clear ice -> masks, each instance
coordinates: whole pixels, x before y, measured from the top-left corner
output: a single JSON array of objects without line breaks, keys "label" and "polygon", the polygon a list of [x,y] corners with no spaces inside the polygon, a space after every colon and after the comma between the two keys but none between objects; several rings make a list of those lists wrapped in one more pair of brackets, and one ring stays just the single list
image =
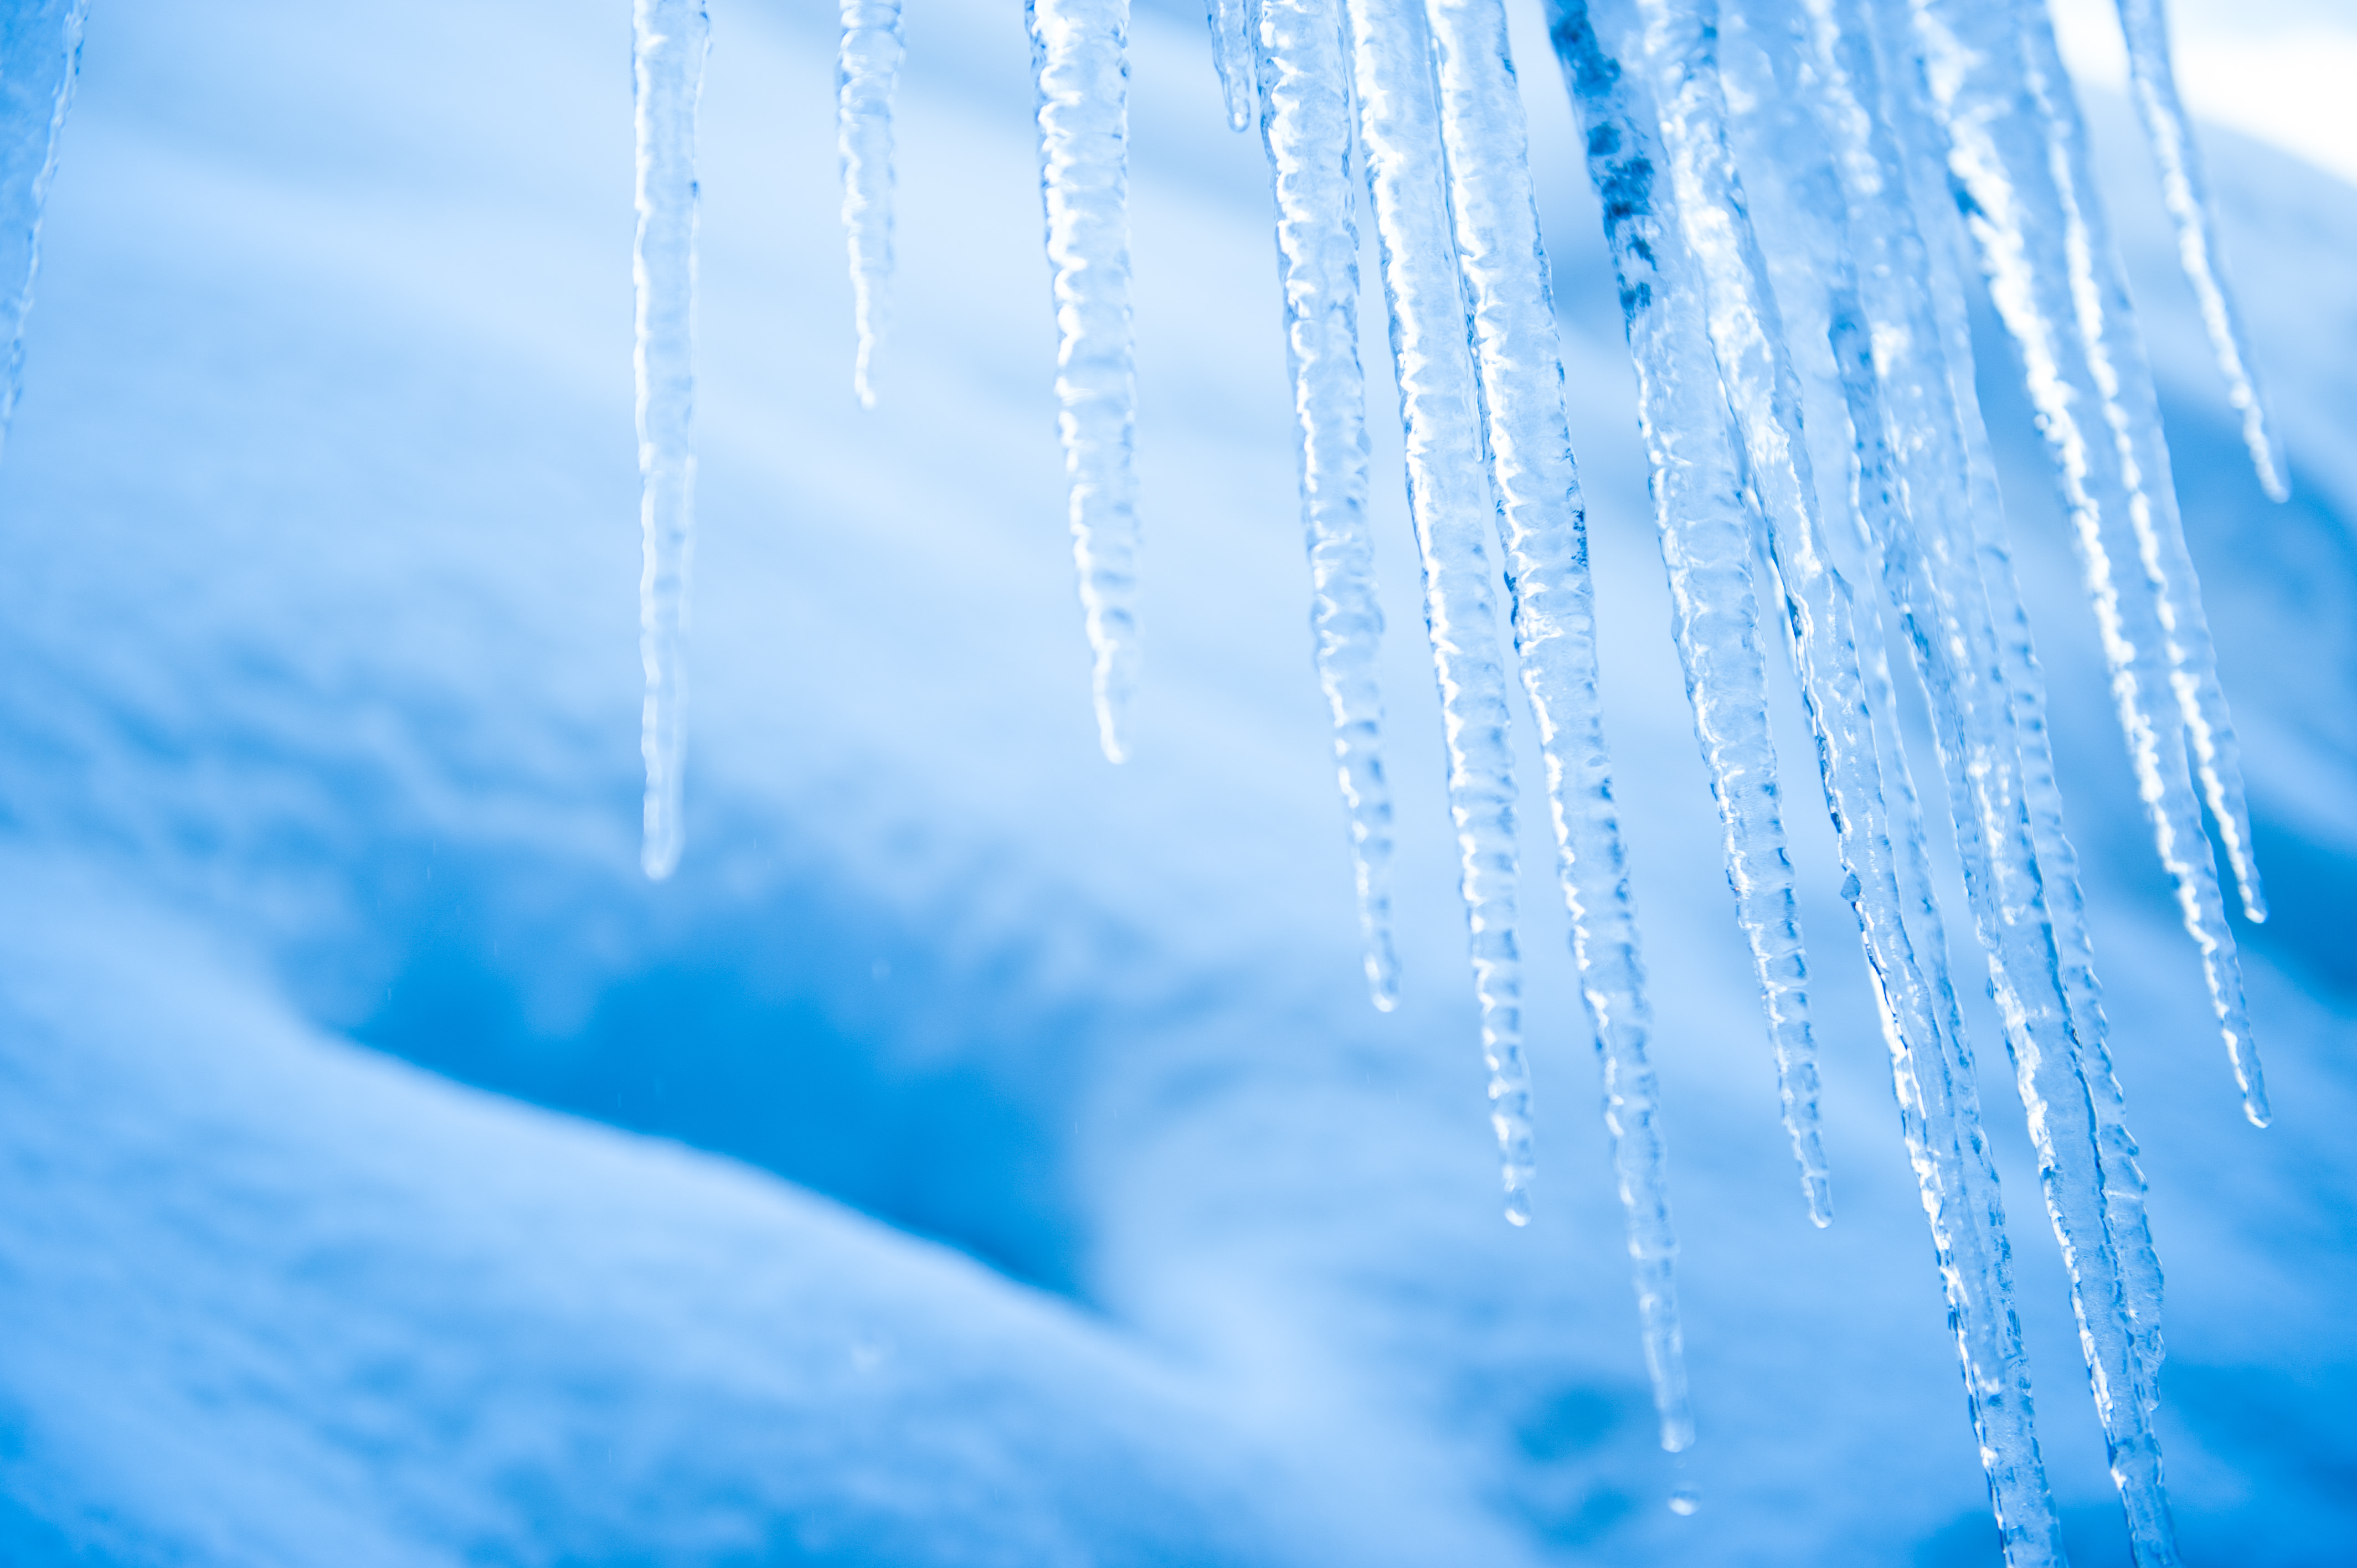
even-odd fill
[{"label": "clear ice", "polygon": [[1390,1012],[1398,1000],[1398,967],[1392,939],[1390,890],[1394,811],[1381,756],[1383,713],[1376,668],[1384,620],[1377,593],[1368,515],[1369,461],[1364,378],[1358,337],[1359,249],[1347,45],[1340,0],[1262,0],[1255,42],[1263,133],[1277,214],[1275,235],[1300,450],[1300,492],[1313,588],[1311,619],[1316,667],[1331,714],[1336,766],[1349,822],[1366,974],[1374,1006]]},{"label": "clear ice", "polygon": [[708,19],[703,0],[637,0],[634,12],[634,58],[637,223],[633,258],[636,306],[637,419],[642,493],[641,654],[645,675],[641,743],[646,772],[642,865],[648,877],[662,880],[675,869],[683,843],[682,778],[685,736],[683,660],[693,539],[695,459],[692,435],[694,392],[693,339],[696,232],[695,118],[708,40]]},{"label": "clear ice", "polygon": [[837,65],[838,144],[844,189],[843,215],[848,246],[857,343],[854,375],[855,392],[864,406],[874,407],[873,368],[886,314],[886,293],[893,265],[893,101],[903,48],[900,0],[842,0],[842,34]]},{"label": "clear ice", "polygon": [[1427,0],[1456,249],[1472,337],[1519,670],[1538,735],[1577,965],[1603,1073],[1606,1120],[1624,1214],[1644,1349],[1665,1450],[1683,1451],[1695,1437],[1673,1273],[1676,1244],[1670,1209],[1656,1077],[1648,1054],[1652,1024],[1634,903],[1604,742],[1585,511],[1564,403],[1561,355],[1527,156],[1528,132],[1511,55],[1503,0]]},{"label": "clear ice", "polygon": [[1027,10],[1037,83],[1046,235],[1060,340],[1055,387],[1070,493],[1069,514],[1087,635],[1093,655],[1092,687],[1101,748],[1116,764],[1128,757],[1128,714],[1140,661],[1136,619],[1138,527],[1134,465],[1135,383],[1127,219],[1127,0],[1028,0]]}]

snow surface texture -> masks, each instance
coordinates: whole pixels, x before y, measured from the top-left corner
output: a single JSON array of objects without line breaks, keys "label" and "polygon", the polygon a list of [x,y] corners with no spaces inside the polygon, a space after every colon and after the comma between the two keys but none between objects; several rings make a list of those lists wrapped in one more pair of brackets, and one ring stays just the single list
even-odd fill
[{"label": "snow surface texture", "polygon": [[[1839,1223],[1813,1230],[1792,1178],[1643,495],[1634,392],[1566,104],[1529,93],[1590,514],[1609,725],[1652,968],[1699,1443],[1682,1463],[1656,1447],[1562,916],[1527,910],[1525,1023],[1542,1122],[1537,1219],[1498,1223],[1425,652],[1387,650],[1402,996],[1369,1009],[1327,714],[1308,659],[1284,341],[1259,148],[1229,134],[1199,11],[1142,11],[1132,24],[1139,471],[1152,538],[1155,677],[1136,706],[1136,755],[1098,762],[1069,607],[1028,44],[1018,15],[987,5],[910,8],[899,146],[891,394],[860,412],[842,376],[855,335],[834,223],[835,19],[824,7],[716,16],[702,133],[701,518],[693,851],[670,884],[637,874],[627,17],[517,5],[93,16],[28,336],[27,388],[0,490],[0,1561],[1991,1562],[1996,1554],[1863,983],[1821,961],[1813,996]],[[2169,414],[2192,546],[2234,700],[2275,918],[2241,929],[2277,1124],[2243,1124],[2132,793],[2045,456],[2001,369],[1984,377],[2074,815],[2115,1039],[2152,1183],[2170,1355],[2160,1382],[2172,1492],[2192,1560],[2327,1563],[2355,1531],[2357,987],[2339,916],[2357,892],[2357,196],[2301,166],[2213,134],[2205,150],[2293,469],[2295,500],[2270,507],[2251,478],[2124,109],[2098,131]],[[2024,1236],[2017,1264],[2064,1531],[2082,1563],[2120,1560],[2117,1512],[2051,1251]],[[772,1176],[491,1101],[352,1050],[347,1036],[446,1075],[699,1146]],[[1415,619],[1414,557],[1396,487],[1371,495],[1385,611]],[[1824,830],[1792,812],[1805,922],[1842,929]],[[2031,1209],[2034,1159],[1990,1118],[2017,1209]]]}]

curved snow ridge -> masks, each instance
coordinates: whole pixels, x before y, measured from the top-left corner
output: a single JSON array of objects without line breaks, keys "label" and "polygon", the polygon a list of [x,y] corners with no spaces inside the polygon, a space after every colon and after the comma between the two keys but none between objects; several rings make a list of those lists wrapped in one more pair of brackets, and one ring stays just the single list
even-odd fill
[{"label": "curved snow ridge", "polygon": [[1285,1457],[1222,1412],[1215,1396],[1063,1305],[729,1163],[493,1100],[322,1037],[193,931],[74,871],[9,856],[11,884],[41,890],[0,909],[0,1164],[12,1199],[0,1213],[0,1284],[12,1352],[1,1360],[0,1546],[52,1539],[108,1562],[307,1563],[330,1540],[341,1563],[777,1560],[875,1564],[1409,1562],[1499,1543],[1437,1541],[1408,1508],[1318,1498]]}]

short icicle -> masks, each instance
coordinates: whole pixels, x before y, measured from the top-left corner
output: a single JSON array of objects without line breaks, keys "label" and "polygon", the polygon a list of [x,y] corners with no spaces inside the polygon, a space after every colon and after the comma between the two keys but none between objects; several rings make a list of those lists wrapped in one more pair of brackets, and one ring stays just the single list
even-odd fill
[{"label": "short icicle", "polygon": [[[2061,1533],[2035,1439],[2033,1405],[2016,1320],[2001,1199],[1980,1126],[1971,1056],[1935,964],[1920,959],[1907,920],[1846,586],[1825,556],[1792,371],[1726,146],[1724,105],[1711,53],[1715,6],[1554,0],[1553,32],[1571,79],[1617,258],[1644,244],[1658,257],[1685,252],[1686,288],[1668,290],[1673,306],[1701,312],[1769,528],[1851,901],[1881,1001],[1901,1120],[1942,1268],[1971,1407],[2009,1564],[2061,1563]],[[1631,303],[1631,271],[1623,262],[1623,304]]]},{"label": "short icicle", "polygon": [[60,137],[78,73],[87,0],[34,0],[0,23],[0,338],[5,344],[5,381],[0,381],[0,442],[4,442],[21,392],[26,327],[32,305],[38,255],[38,233],[47,195],[57,167]]},{"label": "short icicle", "polygon": [[694,523],[693,338],[696,226],[695,119],[708,39],[708,19],[703,0],[636,0],[634,34],[637,226],[635,242],[637,419],[642,480],[641,653],[646,676],[641,743],[646,769],[642,867],[650,879],[665,879],[677,865],[683,841],[682,812],[685,727],[684,650]]},{"label": "short icicle", "polygon": [[[2109,667],[2115,701],[2161,857],[2176,886],[2182,918],[2196,945],[2249,1119],[2264,1126],[2268,1113],[2234,946],[2186,752],[2202,753],[2222,836],[2247,846],[2247,814],[2236,830],[2241,785],[2177,513],[2151,382],[2106,233],[2101,231],[2067,125],[2076,115],[2044,16],[1954,0],[1913,0],[1913,33],[1927,53],[1932,105],[1945,134],[1948,177],[1972,201],[1969,227],[1994,303],[2018,348],[2029,396],[2051,450]],[[1885,0],[1890,37],[1906,38],[1900,0]],[[2099,415],[2107,428],[2090,429],[2087,413]],[[2024,53],[2050,56],[2041,70]]]},{"label": "short icicle", "polygon": [[1139,651],[1135,606],[1138,527],[1134,465],[1135,382],[1127,208],[1127,0],[1028,0],[1027,10],[1037,76],[1046,236],[1060,338],[1056,389],[1070,492],[1069,512],[1087,633],[1093,655],[1092,686],[1100,744],[1108,760],[1118,763],[1128,757],[1128,713],[1136,684]]},{"label": "short icicle", "polygon": [[1561,356],[1527,158],[1527,130],[1501,0],[1426,0],[1435,48],[1450,199],[1464,290],[1470,310],[1519,669],[1539,736],[1575,954],[1603,1072],[1606,1122],[1621,1195],[1642,1339],[1665,1450],[1680,1452],[1695,1438],[1674,1283],[1674,1241],[1640,936],[1603,732],[1584,505],[1565,411]]},{"label": "short icicle", "polygon": [[2263,489],[2278,502],[2289,499],[2289,473],[2279,429],[2260,387],[2250,340],[2225,273],[2215,209],[2201,157],[2179,95],[2163,0],[2118,0],[2133,92],[2159,174],[2164,202],[2177,229],[2181,266],[2195,295],[2233,405],[2241,416],[2244,440]]},{"label": "short icicle", "polygon": [[892,106],[903,48],[900,0],[842,0],[842,38],[837,64],[838,143],[844,190],[843,214],[848,246],[857,339],[854,385],[862,406],[874,407],[873,364],[884,328],[888,287],[893,266],[894,134]]},{"label": "short icicle", "polygon": [[1354,81],[1380,246],[1406,448],[1409,501],[1424,575],[1426,614],[1444,711],[1450,806],[1457,834],[1492,1118],[1501,1150],[1506,1216],[1515,1225],[1528,1223],[1533,1161],[1530,1079],[1522,1039],[1520,961],[1514,932],[1517,865],[1507,677],[1497,638],[1495,575],[1484,541],[1495,509],[1483,448],[1480,396],[1451,239],[1442,145],[1427,36],[1418,0],[1348,0]]},{"label": "short icicle", "polygon": [[1300,449],[1301,499],[1312,580],[1311,623],[1318,674],[1330,710],[1339,783],[1348,813],[1367,978],[1374,1006],[1390,1012],[1399,993],[1389,905],[1394,810],[1381,757],[1383,711],[1376,665],[1384,622],[1377,593],[1368,515],[1369,451],[1358,328],[1359,232],[1355,222],[1349,70],[1340,0],[1262,0],[1257,44],[1263,133],[1277,212],[1276,242]]},{"label": "short icicle", "polygon": [[1254,115],[1256,51],[1254,40],[1255,0],[1207,0],[1207,19],[1212,39],[1215,69],[1222,85],[1228,121],[1232,129],[1240,133],[1251,127]]}]

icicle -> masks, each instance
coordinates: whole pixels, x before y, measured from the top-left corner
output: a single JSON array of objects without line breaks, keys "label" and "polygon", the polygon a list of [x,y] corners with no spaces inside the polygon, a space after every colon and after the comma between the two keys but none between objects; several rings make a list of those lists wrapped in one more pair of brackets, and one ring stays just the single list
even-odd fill
[{"label": "icicle", "polygon": [[1409,502],[1424,572],[1426,614],[1443,704],[1449,760],[1448,792],[1458,836],[1492,1117],[1501,1146],[1507,1218],[1527,1223],[1532,1156],[1529,1079],[1520,1029],[1520,962],[1513,932],[1517,865],[1506,676],[1496,639],[1494,578],[1483,540],[1495,508],[1482,447],[1480,397],[1451,241],[1438,117],[1425,25],[1415,0],[1349,0],[1354,81],[1381,252],[1407,456]]},{"label": "icicle", "polygon": [[[1588,129],[1590,169],[1600,190],[1640,389],[1641,425],[1651,461],[1656,523],[1674,606],[1673,629],[1724,831],[1727,870],[1770,1020],[1783,1113],[1812,1217],[1820,1226],[1831,1220],[1830,1188],[1817,1120],[1818,1075],[1806,1002],[1806,965],[1781,814],[1776,761],[1768,726],[1768,690],[1751,573],[1750,530],[1740,470],[1683,243],[1661,229],[1666,197],[1654,188],[1655,165],[1636,145],[1638,130],[1613,81],[1598,81],[1594,104],[1579,100]],[[1592,48],[1584,14],[1563,11],[1557,47],[1578,97],[1578,71],[1616,69]]]},{"label": "icicle", "polygon": [[660,881],[674,870],[683,844],[682,785],[684,743],[683,649],[693,532],[693,321],[696,232],[695,116],[708,38],[708,20],[703,0],[636,0],[634,16],[637,166],[635,243],[637,416],[643,489],[644,566],[640,588],[642,659],[646,676],[642,736],[646,774],[642,865],[647,875]]},{"label": "icicle", "polygon": [[2230,403],[2241,413],[2244,439],[2261,484],[2270,497],[2281,502],[2289,499],[2288,469],[2279,431],[2256,381],[2255,360],[2233,293],[2226,283],[2216,216],[2201,156],[2178,95],[2163,0],[2118,0],[2135,97],[2160,176],[2164,201],[2176,226],[2182,268],[2194,291],[2219,366],[2228,383]]},{"label": "icicle", "polygon": [[[2268,1114],[2234,950],[2184,754],[2189,728],[2229,849],[2249,842],[2232,739],[2177,514],[2153,390],[2112,250],[2084,177],[2083,139],[2042,12],[1946,0],[1915,0],[1916,34],[1925,48],[1934,104],[1947,134],[1949,175],[1973,204],[1969,226],[1997,309],[2019,348],[2030,397],[2055,457],[2113,680],[2114,695],[2165,866],[2175,881],[2185,926],[2195,940],[2249,1118],[2263,1126]],[[2080,416],[2088,408],[2102,410],[2113,440],[2095,439]],[[2047,59],[2021,70],[2022,50],[2042,38]],[[2123,546],[2143,571],[2126,576]],[[2246,903],[2257,899],[2255,880],[2245,883]]]},{"label": "icicle", "polygon": [[2145,1213],[2145,1182],[2125,1120],[2125,1100],[2110,1055],[2075,850],[2065,831],[2048,727],[2045,689],[2007,542],[1995,466],[1978,406],[1971,332],[1958,258],[1967,239],[1947,194],[1943,155],[1923,108],[1913,102],[1922,84],[1910,74],[1891,85],[1889,123],[1897,127],[1905,169],[1897,178],[1915,192],[1911,209],[1935,227],[1920,238],[1923,248],[1922,275],[1946,363],[1946,398],[1963,441],[1972,535],[1988,599],[2018,754],[2020,786],[2040,871],[2072,1031],[2087,1053],[2086,1076],[2101,1139],[2104,1204],[2116,1247],[2147,1400],[2155,1402],[2161,1348],[2162,1278]]},{"label": "icicle", "polygon": [[[1979,1126],[1968,1048],[1924,971],[1906,927],[1846,587],[1824,555],[1792,376],[1727,154],[1707,12],[1648,3],[1642,45],[1625,5],[1598,5],[1600,30],[1581,0],[1555,0],[1552,27],[1578,104],[1640,358],[1666,345],[1634,329],[1638,312],[1708,308],[1707,335],[1738,422],[1753,483],[1766,509],[1846,880],[1880,997],[1904,1130],[1942,1264],[1970,1401],[2010,1563],[2060,1561],[2060,1532],[2036,1445],[2031,1401],[2014,1315],[2001,1202]],[[1658,121],[1642,73],[1623,66],[1648,59],[1665,93]],[[1725,431],[1722,420],[1683,427],[1686,438]],[[1684,277],[1660,277],[1663,261],[1688,271]]]},{"label": "icicle", "polygon": [[[1966,889],[2040,1165],[2041,1184],[2066,1266],[2097,1401],[2139,1563],[2168,1564],[2177,1560],[2160,1462],[2106,1200],[2098,1126],[2066,1004],[2039,866],[2019,782],[1995,637],[1959,480],[1967,471],[1953,412],[1938,407],[1948,383],[1921,282],[1926,263],[1906,208],[1878,199],[1903,177],[1894,143],[1875,132],[1877,100],[1862,36],[1841,49],[1829,0],[1813,0],[1798,17],[1769,0],[1755,35],[1771,73],[1749,94],[1754,154],[1781,177],[1755,210],[1755,221],[1780,230],[1795,327],[1829,343],[1839,403],[1811,411],[1821,430],[1853,432],[1854,504],[1869,572],[1881,577],[1902,618],[1932,718]],[[1894,774],[1903,766],[1877,617],[1862,605],[1869,697]],[[1863,221],[1856,241],[1820,116],[1840,138]],[[1857,291],[1864,276],[1881,306],[1870,332]]]},{"label": "icicle", "polygon": [[1313,582],[1311,621],[1318,675],[1331,712],[1337,769],[1349,817],[1367,978],[1375,1007],[1389,1012],[1397,1003],[1397,965],[1392,940],[1389,883],[1393,808],[1381,758],[1382,706],[1376,668],[1383,619],[1373,576],[1373,545],[1366,514],[1369,462],[1363,374],[1358,349],[1359,239],[1353,207],[1349,69],[1339,0],[1262,0],[1257,44],[1263,132],[1277,212],[1276,234],[1288,351],[1300,436],[1302,508]]},{"label": "icicle", "polygon": [[1456,247],[1471,317],[1519,665],[1544,758],[1562,886],[1571,916],[1573,944],[1603,1072],[1606,1116],[1624,1210],[1642,1336],[1665,1450],[1679,1452],[1694,1438],[1674,1284],[1675,1236],[1671,1218],[1655,1074],[1647,1055],[1651,1019],[1633,899],[1611,787],[1598,693],[1593,589],[1589,579],[1584,507],[1566,417],[1560,350],[1527,161],[1527,131],[1501,0],[1426,0],[1435,50]]},{"label": "icicle", "polygon": [[1239,132],[1248,129],[1254,117],[1255,52],[1254,44],[1255,0],[1207,0],[1207,18],[1213,43],[1215,67],[1222,85],[1231,129]]},{"label": "icicle", "polygon": [[873,360],[885,322],[887,287],[893,267],[893,100],[903,48],[900,0],[842,0],[842,40],[837,64],[838,143],[845,192],[843,212],[848,245],[857,338],[854,388],[863,406],[874,407]]},{"label": "icicle", "polygon": [[87,0],[34,0],[0,22],[0,336],[5,342],[5,381],[0,381],[0,442],[4,442],[21,392],[25,330],[32,304],[38,263],[38,231],[48,191],[56,171],[60,134],[77,77]]},{"label": "icicle", "polygon": [[1037,77],[1048,255],[1053,271],[1060,342],[1056,387],[1070,490],[1070,517],[1088,636],[1094,655],[1093,691],[1101,746],[1116,764],[1127,757],[1127,717],[1139,657],[1135,612],[1137,524],[1134,467],[1135,385],[1127,214],[1127,0],[1026,0]]},{"label": "icicle", "polygon": [[2267,916],[2251,850],[2251,832],[2236,742],[2179,510],[2158,397],[2117,249],[2111,237],[2094,179],[2090,142],[2043,0],[2018,0],[2032,88],[2045,116],[2049,156],[2071,227],[2072,242],[2065,248],[2081,334],[2131,496],[2128,514],[2164,641],[2170,673],[2198,773],[2249,918],[2262,923]]}]

